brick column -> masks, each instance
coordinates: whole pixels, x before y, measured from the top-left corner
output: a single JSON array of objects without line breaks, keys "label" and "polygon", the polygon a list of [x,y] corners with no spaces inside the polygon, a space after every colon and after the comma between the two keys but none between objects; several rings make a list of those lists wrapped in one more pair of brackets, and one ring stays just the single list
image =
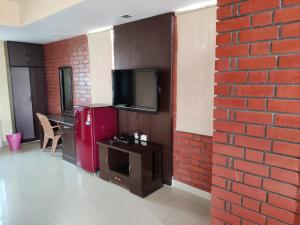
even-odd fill
[{"label": "brick column", "polygon": [[86,35],[80,36],[51,43],[44,45],[45,59],[45,67],[47,88],[48,104],[48,112],[52,114],[57,114],[61,113],[60,100],[59,68],[59,67],[70,66],[72,67],[73,85],[73,105],[88,104],[91,102],[90,84],[90,67],[89,63],[88,40]]},{"label": "brick column", "polygon": [[300,25],[300,0],[218,0],[217,45],[216,54],[215,95],[215,109],[213,157],[212,198],[212,224],[251,225],[249,224],[272,225],[300,224],[300,191],[299,187],[300,151]]}]

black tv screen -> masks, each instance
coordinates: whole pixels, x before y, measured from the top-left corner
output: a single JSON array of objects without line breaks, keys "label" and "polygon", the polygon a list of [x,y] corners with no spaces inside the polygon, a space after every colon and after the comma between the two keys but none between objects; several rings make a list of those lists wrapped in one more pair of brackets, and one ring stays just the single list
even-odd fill
[{"label": "black tv screen", "polygon": [[158,70],[154,69],[137,69],[133,70],[112,70],[113,90],[113,105],[118,108],[123,108],[133,110],[143,111],[158,112],[158,94],[159,90],[158,79]]}]

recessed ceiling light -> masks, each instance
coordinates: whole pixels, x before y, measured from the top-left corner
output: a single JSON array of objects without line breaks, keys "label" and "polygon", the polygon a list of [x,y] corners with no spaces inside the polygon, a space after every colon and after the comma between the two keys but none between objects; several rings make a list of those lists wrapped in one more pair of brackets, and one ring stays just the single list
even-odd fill
[{"label": "recessed ceiling light", "polygon": [[113,28],[113,26],[109,26],[105,27],[102,27],[98,28],[88,31],[89,34],[101,32],[108,30],[114,29]]},{"label": "recessed ceiling light", "polygon": [[217,4],[217,0],[206,0],[208,1],[204,1],[200,2],[190,5],[177,9],[176,12],[180,12],[178,13],[184,12],[196,10],[198,9],[207,7],[212,6]]},{"label": "recessed ceiling light", "polygon": [[132,17],[131,15],[125,14],[126,15],[121,15],[122,18],[128,19]]}]

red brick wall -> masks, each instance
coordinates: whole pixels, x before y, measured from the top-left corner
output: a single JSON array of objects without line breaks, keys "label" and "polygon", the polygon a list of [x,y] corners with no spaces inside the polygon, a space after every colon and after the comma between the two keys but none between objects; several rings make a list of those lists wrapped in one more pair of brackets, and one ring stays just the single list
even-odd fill
[{"label": "red brick wall", "polygon": [[177,42],[176,19],[174,25],[173,56],[173,67],[172,82],[173,90],[172,94],[173,96],[173,137],[173,178],[176,180],[205,191],[210,192],[211,188],[212,160],[212,137],[205,136],[194,134],[184,132],[176,131],[176,96],[177,92],[176,88],[177,82],[177,75],[176,71],[177,61]]},{"label": "red brick wall", "polygon": [[300,191],[299,187],[300,153],[300,30],[300,0],[218,0],[219,7],[218,12],[217,35],[216,70],[215,80],[217,84],[215,102],[215,112],[213,157],[212,200],[212,224],[248,225],[252,224],[271,225],[300,224]]},{"label": "red brick wall", "polygon": [[88,52],[88,44],[87,35],[77,37],[61,41],[51,43],[44,46],[45,56],[46,81],[47,83],[48,107],[48,112],[53,114],[57,114],[61,112],[60,101],[59,73],[59,67],[67,66],[71,66],[73,71],[73,99],[74,105],[79,104],[90,103],[91,99],[90,92],[89,57]]},{"label": "red brick wall", "polygon": [[181,132],[174,130],[173,154],[174,168],[173,173],[174,179],[189,185],[200,189],[209,192],[211,191],[212,157],[212,137],[198,135],[189,133]]}]

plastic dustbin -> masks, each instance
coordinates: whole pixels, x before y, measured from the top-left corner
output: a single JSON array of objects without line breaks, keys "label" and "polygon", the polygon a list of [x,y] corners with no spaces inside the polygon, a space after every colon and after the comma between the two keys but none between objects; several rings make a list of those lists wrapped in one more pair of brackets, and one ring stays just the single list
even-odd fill
[{"label": "plastic dustbin", "polygon": [[21,140],[21,136],[22,136],[20,132],[19,133],[8,135],[6,135],[6,138],[8,142],[10,150],[12,151],[16,151],[20,149]]}]

